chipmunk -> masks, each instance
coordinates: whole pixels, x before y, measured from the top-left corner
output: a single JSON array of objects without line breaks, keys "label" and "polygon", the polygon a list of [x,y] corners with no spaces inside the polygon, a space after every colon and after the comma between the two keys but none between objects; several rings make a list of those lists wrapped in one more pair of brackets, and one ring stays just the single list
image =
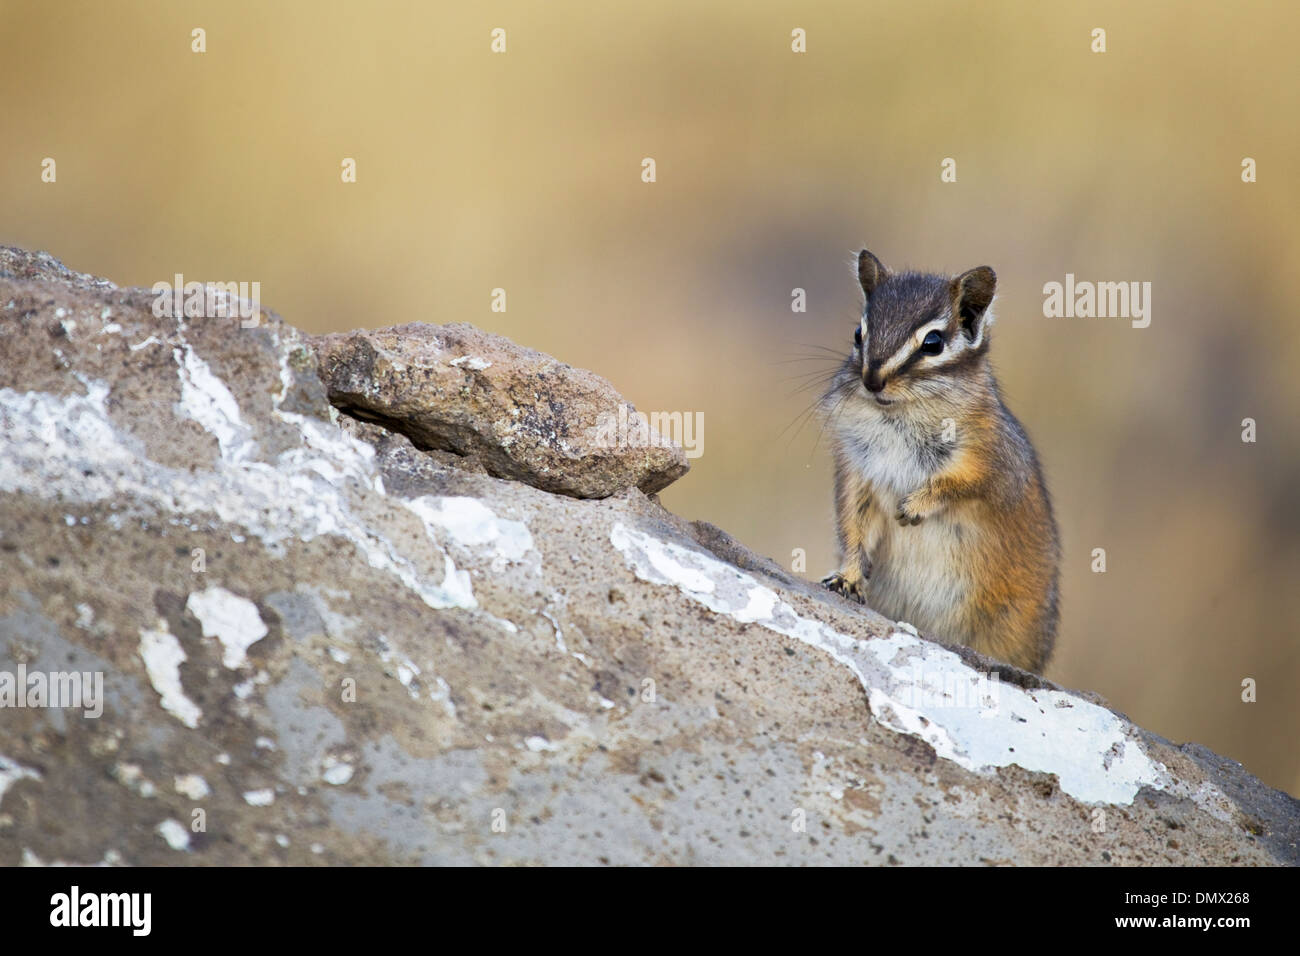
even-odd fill
[{"label": "chipmunk", "polygon": [[1004,405],[988,357],[996,274],[985,265],[952,277],[910,272],[892,273],[867,249],[858,253],[857,270],[865,301],[852,352],[835,374],[820,404],[833,438],[834,486],[841,568],[821,583],[888,616],[1028,670],[1041,672],[1052,651],[1058,619],[1059,537],[1043,475],[1033,447],[1020,423]]}]

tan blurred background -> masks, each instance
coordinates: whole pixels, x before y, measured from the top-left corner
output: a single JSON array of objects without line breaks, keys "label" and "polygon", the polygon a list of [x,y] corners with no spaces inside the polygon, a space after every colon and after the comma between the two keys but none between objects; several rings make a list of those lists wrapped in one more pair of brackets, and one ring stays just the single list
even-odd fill
[{"label": "tan blurred background", "polygon": [[[1300,545],[1298,400],[1300,251],[1298,6],[1262,2],[1068,3],[595,3],[82,2],[7,0],[0,5],[0,243],[50,250],[72,267],[138,286],[171,278],[261,282],[263,303],[311,332],[402,323],[468,321],[605,375],[643,410],[704,412],[704,454],[663,499],[677,513],[710,520],[789,567],[794,548],[807,550],[809,578],[833,564],[828,458],[816,424],[788,429],[811,398],[790,375],[818,367],[784,360],[849,345],[860,296],[847,262],[862,243],[889,264],[955,271],[988,262],[1001,276],[994,353],[1009,402],[1035,439],[1049,475],[1065,540],[1063,629],[1049,677],[1097,693],[1162,736],[1205,743],[1279,787],[1300,794]],[[1121,319],[1044,319],[1042,286],[1070,272],[1080,279],[1151,281],[1153,320],[1144,331]],[[340,183],[342,158],[357,159],[359,183]],[[506,28],[507,54],[489,52],[491,28]],[[1106,28],[1108,53],[1090,53],[1092,28]],[[791,313],[792,288],[808,290],[808,313]],[[942,158],[956,158],[958,182],[940,183]],[[489,311],[492,288],[507,289],[508,312]],[[1257,419],[1258,443],[1240,441],[1242,418]],[[655,157],[659,181],[642,184],[640,161]],[[807,30],[807,54],[790,52],[792,28]],[[192,28],[207,30],[207,53],[190,53]],[[1089,572],[1095,547],[1107,549],[1108,573]],[[45,156],[57,159],[57,184],[39,180]],[[1240,162],[1257,159],[1259,182],[1243,184]],[[1240,702],[1245,677],[1258,680],[1258,703]]]}]

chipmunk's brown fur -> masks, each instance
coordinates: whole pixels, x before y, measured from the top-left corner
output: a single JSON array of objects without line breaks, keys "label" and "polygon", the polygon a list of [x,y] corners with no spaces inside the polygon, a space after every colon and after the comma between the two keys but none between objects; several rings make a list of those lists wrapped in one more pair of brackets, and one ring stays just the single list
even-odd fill
[{"label": "chipmunk's brown fur", "polygon": [[822,403],[834,441],[835,499],[842,568],[822,581],[829,587],[938,638],[958,642],[1021,667],[1040,672],[1051,654],[1058,620],[1058,534],[1042,472],[1024,429],[1003,403],[987,356],[996,276],[986,265],[954,277],[890,272],[865,248],[858,255],[858,275],[866,300],[853,351],[835,375]]}]

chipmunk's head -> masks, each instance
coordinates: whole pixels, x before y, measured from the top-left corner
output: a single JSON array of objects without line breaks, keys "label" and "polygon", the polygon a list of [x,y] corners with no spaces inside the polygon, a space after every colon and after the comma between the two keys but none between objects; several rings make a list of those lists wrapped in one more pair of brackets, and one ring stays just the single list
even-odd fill
[{"label": "chipmunk's head", "polygon": [[980,381],[987,367],[988,332],[994,318],[990,309],[997,279],[990,266],[977,267],[954,277],[908,272],[892,273],[866,248],[858,253],[857,270],[865,300],[861,321],[854,333],[854,352],[844,368],[858,377],[863,397],[883,408],[912,400],[950,395]]}]

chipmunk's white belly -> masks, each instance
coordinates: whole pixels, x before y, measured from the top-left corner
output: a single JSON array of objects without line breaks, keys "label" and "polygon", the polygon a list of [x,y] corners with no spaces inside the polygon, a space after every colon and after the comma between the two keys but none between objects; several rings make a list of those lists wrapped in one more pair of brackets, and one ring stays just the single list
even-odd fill
[{"label": "chipmunk's white belly", "polygon": [[872,572],[867,584],[868,603],[879,612],[895,620],[905,621],[938,637],[956,641],[966,641],[963,609],[969,595],[971,578],[977,556],[974,549],[976,530],[959,515],[935,514],[918,525],[901,526],[892,518],[892,510],[886,513],[886,527],[875,550]]},{"label": "chipmunk's white belly", "polygon": [[840,436],[849,439],[843,448],[872,488],[874,502],[883,521],[883,532],[872,556],[872,572],[867,584],[867,602],[880,613],[949,640],[966,641],[963,611],[978,555],[979,528],[968,508],[947,508],[916,525],[900,526],[894,515],[901,499],[927,482],[932,465],[923,462],[915,445],[902,432],[878,415],[855,420]]}]

